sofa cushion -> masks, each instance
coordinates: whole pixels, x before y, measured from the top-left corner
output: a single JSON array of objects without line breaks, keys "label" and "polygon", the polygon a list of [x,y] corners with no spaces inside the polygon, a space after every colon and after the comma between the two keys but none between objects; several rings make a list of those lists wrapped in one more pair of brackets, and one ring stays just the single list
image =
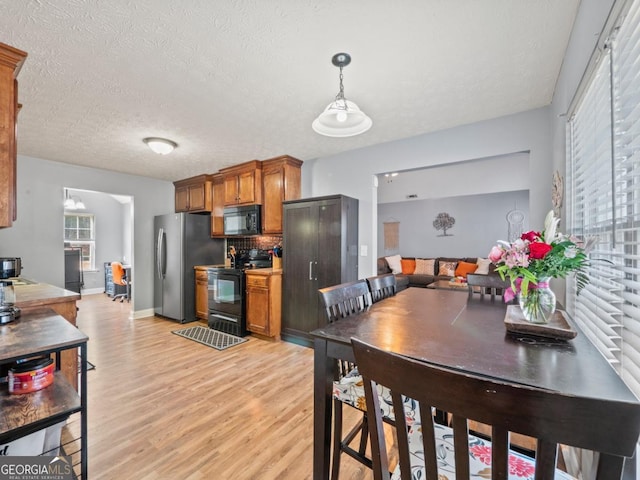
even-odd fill
[{"label": "sofa cushion", "polygon": [[392,255],[394,256],[389,256],[385,257],[385,258],[392,273],[397,274],[403,273],[402,272],[401,259],[401,255]]},{"label": "sofa cushion", "polygon": [[416,259],[416,267],[413,273],[416,275],[431,275],[431,276],[435,275],[435,259]]},{"label": "sofa cushion", "polygon": [[468,273],[473,273],[477,270],[478,266],[476,263],[472,263],[460,261],[456,267],[455,272],[455,277],[461,277],[466,278]]},{"label": "sofa cushion", "polygon": [[446,276],[451,277],[455,276],[455,271],[457,262],[453,261],[444,261],[440,260],[439,263],[438,276]]},{"label": "sofa cushion", "polygon": [[399,275],[395,275],[396,279],[396,291],[398,292],[403,290],[409,287],[410,285],[410,278],[414,278],[414,275],[410,275],[397,274]]},{"label": "sofa cushion", "polygon": [[413,274],[416,268],[416,260],[414,259],[404,259],[404,258],[401,260],[402,274],[408,275],[409,274]]},{"label": "sofa cushion", "polygon": [[435,282],[436,277],[432,275],[428,275],[416,274],[414,274],[407,276],[409,282],[409,286],[420,287],[425,287],[431,283]]},{"label": "sofa cushion", "polygon": [[391,273],[391,269],[390,269],[386,260],[384,257],[379,257],[377,260],[377,274],[380,275],[388,273]]},{"label": "sofa cushion", "polygon": [[478,267],[475,273],[482,274],[487,274],[489,273],[489,269],[492,262],[489,259],[479,258],[478,257],[477,262]]}]

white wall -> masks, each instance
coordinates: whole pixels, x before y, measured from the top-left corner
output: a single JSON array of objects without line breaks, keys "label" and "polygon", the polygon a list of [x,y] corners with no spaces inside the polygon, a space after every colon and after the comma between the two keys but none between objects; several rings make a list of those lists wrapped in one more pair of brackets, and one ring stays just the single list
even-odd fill
[{"label": "white wall", "polygon": [[359,243],[368,247],[369,256],[359,258],[359,278],[375,274],[377,245],[377,194],[373,176],[383,172],[414,169],[435,165],[442,165],[481,158],[512,154],[518,152],[529,152],[530,204],[530,224],[542,225],[546,214],[551,208],[551,181],[552,177],[550,111],[548,107],[530,111],[374,146],[308,161],[303,164],[303,176],[309,177],[309,184],[303,184],[303,195],[307,197],[334,194],[344,194],[359,199]]},{"label": "white wall", "polygon": [[396,176],[388,176],[379,175],[378,180],[378,204],[393,202],[407,202],[407,195],[417,195],[416,199],[441,198],[483,194],[507,191],[528,190],[530,185],[529,166],[529,152],[523,152],[504,156],[484,158],[415,170],[395,171]]},{"label": "white wall", "polygon": [[21,257],[24,263],[24,276],[42,282],[64,287],[64,262],[61,232],[63,221],[63,187],[85,190],[101,191],[133,197],[134,241],[132,259],[135,276],[133,310],[138,311],[153,308],[153,216],[171,212],[174,208],[174,190],[171,182],[48,161],[19,155],[17,174],[17,198],[18,218],[13,227],[0,230],[0,256]]},{"label": "white wall", "polygon": [[[125,219],[123,214],[124,206],[110,195],[93,191],[81,191],[69,189],[70,194],[81,198],[86,207],[84,210],[65,211],[65,213],[80,213],[93,214],[95,219],[95,240],[96,244],[95,257],[95,271],[83,271],[84,289],[95,289],[104,287],[104,262],[121,261],[125,253],[125,247],[123,236],[124,231],[131,233],[131,227],[125,223],[131,219]],[[24,268],[23,277],[29,278],[30,271]],[[60,234],[62,235],[62,228]]]},{"label": "white wall", "polygon": [[[489,251],[498,239],[508,240],[509,226],[506,215],[516,208],[524,214],[523,231],[529,230],[528,222],[529,200],[527,190],[514,192],[502,192],[491,194],[460,196],[404,202],[378,204],[378,257],[386,256],[398,253],[403,256],[427,258],[442,257],[487,257]],[[388,221],[399,222],[399,250],[385,250],[384,241],[384,224]],[[443,236],[443,231],[433,228],[433,221],[440,212],[445,212],[455,219],[455,225],[447,231],[447,236]]]}]

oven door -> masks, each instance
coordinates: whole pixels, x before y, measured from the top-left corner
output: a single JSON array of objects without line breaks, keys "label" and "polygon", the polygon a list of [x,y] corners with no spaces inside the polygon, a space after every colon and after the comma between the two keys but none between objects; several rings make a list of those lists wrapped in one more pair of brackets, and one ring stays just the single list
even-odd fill
[{"label": "oven door", "polygon": [[243,315],[244,275],[242,271],[229,269],[208,270],[208,305],[210,313],[218,313],[233,318],[241,318]]}]

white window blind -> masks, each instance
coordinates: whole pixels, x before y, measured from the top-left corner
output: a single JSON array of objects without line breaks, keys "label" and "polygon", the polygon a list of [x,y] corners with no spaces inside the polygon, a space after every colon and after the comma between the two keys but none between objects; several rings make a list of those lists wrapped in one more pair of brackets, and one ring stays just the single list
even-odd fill
[{"label": "white window blind", "polygon": [[571,232],[580,237],[598,237],[597,245],[591,253],[590,284],[576,297],[575,283],[567,282],[567,307],[570,313],[593,342],[602,352],[638,397],[640,397],[640,260],[638,245],[640,222],[640,1],[634,1],[622,20],[617,24],[583,95],[568,123],[567,154],[567,207],[568,225]]}]

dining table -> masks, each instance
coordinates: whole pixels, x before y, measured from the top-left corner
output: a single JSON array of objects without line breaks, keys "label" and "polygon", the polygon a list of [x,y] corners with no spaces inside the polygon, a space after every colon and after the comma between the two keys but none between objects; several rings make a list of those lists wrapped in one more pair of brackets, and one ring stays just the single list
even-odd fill
[{"label": "dining table", "polygon": [[328,479],[331,450],[332,383],[337,377],[337,358],[355,362],[350,338],[356,338],[373,346],[431,364],[475,374],[502,381],[584,397],[599,398],[640,404],[635,396],[610,364],[572,320],[567,319],[578,334],[572,339],[556,339],[507,332],[504,323],[507,307],[499,298],[494,301],[478,296],[470,297],[451,290],[410,287],[371,306],[368,310],[321,327],[311,332],[314,342],[314,441],[313,480]]}]

